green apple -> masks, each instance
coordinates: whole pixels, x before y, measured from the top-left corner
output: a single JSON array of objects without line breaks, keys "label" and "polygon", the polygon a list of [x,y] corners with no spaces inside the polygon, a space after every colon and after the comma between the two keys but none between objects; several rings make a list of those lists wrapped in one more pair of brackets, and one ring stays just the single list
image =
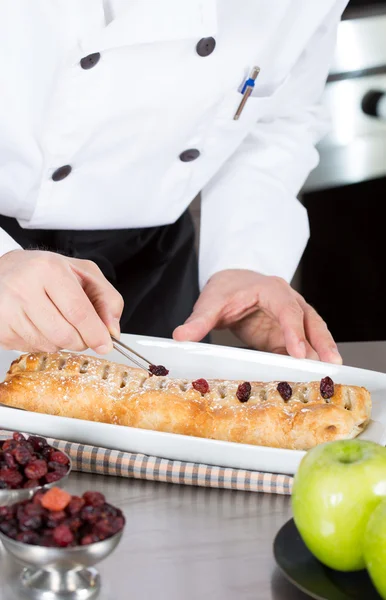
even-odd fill
[{"label": "green apple", "polygon": [[295,523],[302,538],[308,548],[323,564],[340,571],[355,571],[365,568],[365,564],[362,545],[365,527],[371,514],[379,503],[386,495],[386,448],[372,442],[357,440],[343,440],[319,445],[308,452],[302,460],[294,479],[292,502]]},{"label": "green apple", "polygon": [[377,590],[382,598],[386,600],[386,501],[381,501],[370,516],[365,530],[363,544],[363,551],[367,570]]}]

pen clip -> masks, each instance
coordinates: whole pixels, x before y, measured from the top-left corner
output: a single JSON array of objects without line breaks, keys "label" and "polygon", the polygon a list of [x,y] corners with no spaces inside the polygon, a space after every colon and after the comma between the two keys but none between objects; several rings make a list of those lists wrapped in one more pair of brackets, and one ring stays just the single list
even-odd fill
[{"label": "pen clip", "polygon": [[244,108],[247,101],[253,90],[255,86],[255,82],[260,72],[260,68],[256,66],[253,69],[249,77],[245,82],[241,91],[242,99],[240,103],[234,116],[234,120],[238,120]]}]

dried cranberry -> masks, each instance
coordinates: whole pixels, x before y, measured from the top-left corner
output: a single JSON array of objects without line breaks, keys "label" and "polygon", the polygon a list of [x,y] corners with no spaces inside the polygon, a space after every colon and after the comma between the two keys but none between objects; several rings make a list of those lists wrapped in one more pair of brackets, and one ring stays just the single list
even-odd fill
[{"label": "dried cranberry", "polygon": [[22,484],[23,478],[22,474],[17,471],[18,470],[8,469],[2,469],[0,472],[0,479],[1,479],[7,483],[7,484],[13,488],[16,488]]},{"label": "dried cranberry", "polygon": [[46,522],[46,526],[49,528],[54,528],[60,523],[67,517],[66,513],[62,510],[60,511],[49,511]]},{"label": "dried cranberry", "polygon": [[41,457],[47,461],[50,461],[51,459],[52,454],[55,452],[55,449],[49,446],[47,446],[43,448],[40,453]]},{"label": "dried cranberry", "polygon": [[63,465],[67,465],[69,464],[69,460],[67,456],[62,452],[58,450],[56,450],[50,455],[50,460]]},{"label": "dried cranberry", "polygon": [[107,518],[119,516],[122,516],[122,511],[119,509],[113,506],[108,503],[105,503],[102,508],[100,515],[101,518]]},{"label": "dried cranberry", "polygon": [[38,515],[32,516],[25,515],[20,519],[19,520],[19,527],[21,531],[34,530],[38,529],[41,527],[42,523],[42,517]]},{"label": "dried cranberry", "polygon": [[152,375],[159,376],[164,376],[168,375],[169,371],[168,369],[161,365],[150,365],[149,368],[149,370]]},{"label": "dried cranberry", "polygon": [[0,489],[7,489],[8,487],[5,481],[1,479],[0,480]]},{"label": "dried cranberry", "polygon": [[31,488],[39,487],[40,484],[38,479],[27,479],[23,486],[24,489],[33,489]]},{"label": "dried cranberry", "polygon": [[100,541],[99,537],[95,534],[89,534],[81,538],[80,543],[82,545],[86,545],[94,543]]},{"label": "dried cranberry", "polygon": [[89,505],[83,508],[80,514],[82,520],[88,522],[92,524],[96,522],[99,519],[101,511],[96,507]]},{"label": "dried cranberry", "polygon": [[15,538],[17,534],[18,533],[16,524],[14,520],[11,520],[0,523],[0,531],[6,535],[10,537]]},{"label": "dried cranberry", "polygon": [[45,479],[46,483],[52,483],[60,480],[61,478],[62,480],[63,475],[61,472],[57,471],[51,471],[53,472],[49,472],[45,475]]},{"label": "dried cranberry", "polygon": [[3,456],[6,464],[10,469],[16,469],[17,466],[16,463],[15,459],[11,451],[5,451]]},{"label": "dried cranberry", "polygon": [[35,504],[29,501],[24,505],[24,513],[29,516],[34,516],[38,515],[40,516],[44,514],[44,510],[41,504]]},{"label": "dried cranberry", "polygon": [[12,450],[17,446],[17,442],[16,441],[11,439],[8,439],[4,441],[2,449],[4,453],[7,450]]},{"label": "dried cranberry", "polygon": [[94,507],[101,506],[105,503],[105,497],[102,493],[94,491],[87,491],[83,494],[83,498],[86,504],[86,505],[90,505]]},{"label": "dried cranberry", "polygon": [[0,506],[0,519],[9,517],[9,511],[7,506]]},{"label": "dried cranberry", "polygon": [[237,397],[240,402],[246,402],[249,400],[251,393],[251,384],[248,382],[244,382],[238,386],[236,394]]},{"label": "dried cranberry", "polygon": [[68,466],[65,465],[54,461],[49,461],[47,466],[49,471],[56,471],[62,474],[62,476],[66,474],[68,471]]},{"label": "dried cranberry", "polygon": [[66,523],[73,532],[74,532],[78,531],[83,524],[81,519],[78,517],[72,517],[67,520]]},{"label": "dried cranberry", "polygon": [[288,401],[291,398],[292,394],[292,389],[290,385],[286,382],[280,382],[277,386],[277,390],[284,401]]},{"label": "dried cranberry", "polygon": [[29,463],[31,459],[31,454],[27,447],[21,445],[19,446],[13,450],[13,458],[21,465],[25,465]]},{"label": "dried cranberry", "polygon": [[67,511],[72,515],[75,515],[79,513],[84,506],[86,501],[82,498],[77,496],[73,496],[70,502],[67,507]]},{"label": "dried cranberry", "polygon": [[74,536],[68,525],[64,524],[59,524],[53,531],[53,539],[56,544],[61,547],[65,547],[71,545],[74,540]]},{"label": "dried cranberry", "polygon": [[48,445],[46,439],[42,437],[31,435],[33,436],[29,436],[28,441],[32,444],[34,451],[38,452],[40,451]]},{"label": "dried cranberry", "polygon": [[95,524],[94,529],[95,533],[102,539],[109,537],[113,535],[122,529],[124,525],[124,519],[121,517],[117,517],[113,519],[104,519],[100,520]]},{"label": "dried cranberry", "polygon": [[30,462],[25,468],[24,472],[26,477],[30,479],[39,479],[47,474],[47,464],[44,460],[40,459],[33,462]]},{"label": "dried cranberry", "polygon": [[18,533],[16,537],[16,540],[23,543],[29,544],[33,544],[35,545],[39,543],[39,537],[36,531],[30,531],[26,530],[26,531]]},{"label": "dried cranberry", "polygon": [[14,432],[12,438],[13,436],[13,440],[17,441],[21,441],[26,439],[24,435],[19,432]]},{"label": "dried cranberry", "polygon": [[41,504],[42,499],[44,496],[44,491],[40,490],[33,495],[32,502],[35,504]]},{"label": "dried cranberry", "polygon": [[334,394],[334,383],[330,377],[327,376],[321,380],[320,385],[320,391],[321,395],[324,399],[328,399],[332,397]]},{"label": "dried cranberry", "polygon": [[196,380],[192,382],[192,386],[194,389],[202,394],[204,394],[208,393],[210,388],[208,383],[205,379],[201,378]]}]

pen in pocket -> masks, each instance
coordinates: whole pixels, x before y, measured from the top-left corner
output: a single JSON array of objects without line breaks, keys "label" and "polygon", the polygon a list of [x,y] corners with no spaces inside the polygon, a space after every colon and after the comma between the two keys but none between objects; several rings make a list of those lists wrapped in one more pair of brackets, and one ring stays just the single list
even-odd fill
[{"label": "pen in pocket", "polygon": [[242,97],[241,101],[234,116],[234,120],[238,120],[245,106],[248,99],[252,93],[255,85],[255,82],[260,72],[260,67],[254,67],[249,77],[245,82],[243,87],[241,91]]}]

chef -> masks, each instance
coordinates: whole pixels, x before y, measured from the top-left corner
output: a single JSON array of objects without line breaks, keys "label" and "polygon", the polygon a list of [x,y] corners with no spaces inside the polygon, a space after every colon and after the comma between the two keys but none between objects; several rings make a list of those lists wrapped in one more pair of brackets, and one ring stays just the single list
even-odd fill
[{"label": "chef", "polygon": [[[102,354],[111,350],[110,332],[119,336],[119,331],[196,341],[203,340],[213,328],[230,328],[248,347],[338,363],[342,362],[337,347],[323,320],[289,284],[308,240],[308,216],[296,196],[319,158],[314,146],[326,131],[326,120],[319,103],[331,61],[338,23],[347,0],[275,0],[55,0],[0,0],[0,346],[7,349],[53,351],[59,348],[81,350],[88,346]],[[201,191],[201,224],[198,267],[196,261],[192,221],[186,209]]]}]

